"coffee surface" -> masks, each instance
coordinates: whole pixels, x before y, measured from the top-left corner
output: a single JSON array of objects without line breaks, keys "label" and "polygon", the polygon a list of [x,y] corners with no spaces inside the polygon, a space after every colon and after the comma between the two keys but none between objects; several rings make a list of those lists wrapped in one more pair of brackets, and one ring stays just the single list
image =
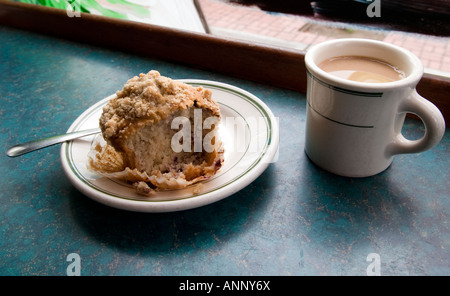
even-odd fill
[{"label": "coffee surface", "polygon": [[382,83],[395,81],[403,79],[405,76],[404,72],[386,62],[371,58],[358,56],[340,56],[327,59],[318,65],[323,70],[331,74],[348,80],[371,83]]}]

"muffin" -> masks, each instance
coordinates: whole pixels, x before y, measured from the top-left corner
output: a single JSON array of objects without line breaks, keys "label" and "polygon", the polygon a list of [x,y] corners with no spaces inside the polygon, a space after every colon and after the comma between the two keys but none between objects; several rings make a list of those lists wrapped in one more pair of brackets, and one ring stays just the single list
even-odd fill
[{"label": "muffin", "polygon": [[126,181],[134,185],[138,193],[147,195],[156,190],[180,189],[214,176],[223,164],[223,151],[218,132],[218,125],[221,118],[219,106],[211,96],[211,91],[202,87],[196,87],[162,76],[155,70],[130,79],[105,106],[99,121],[103,139],[94,144],[89,155],[88,168],[105,176]]}]

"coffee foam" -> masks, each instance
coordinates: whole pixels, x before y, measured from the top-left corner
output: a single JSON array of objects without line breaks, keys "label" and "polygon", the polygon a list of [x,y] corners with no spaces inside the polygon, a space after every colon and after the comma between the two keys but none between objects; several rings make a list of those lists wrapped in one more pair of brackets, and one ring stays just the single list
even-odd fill
[{"label": "coffee foam", "polygon": [[404,72],[386,62],[371,58],[356,56],[341,56],[327,59],[318,65],[323,70],[335,76],[349,80],[370,83],[383,83],[395,81],[403,79],[405,76]]}]

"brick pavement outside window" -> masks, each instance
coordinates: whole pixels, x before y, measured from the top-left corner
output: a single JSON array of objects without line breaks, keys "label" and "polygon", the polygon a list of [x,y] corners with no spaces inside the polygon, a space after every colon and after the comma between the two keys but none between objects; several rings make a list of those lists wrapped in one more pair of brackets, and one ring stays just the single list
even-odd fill
[{"label": "brick pavement outside window", "polygon": [[[306,17],[285,14],[265,12],[256,7],[250,7],[227,3],[217,0],[199,0],[206,20],[213,34],[220,34],[226,31],[228,36],[235,36],[288,47],[294,47],[298,49],[307,50],[309,46],[331,39],[345,37],[341,35],[333,35],[333,28],[327,31],[328,22],[322,22]],[[420,58],[426,70],[433,71],[446,76],[450,76],[450,37],[439,37],[396,31],[379,31],[369,30],[365,32],[363,27],[362,34],[356,37],[364,37],[364,33],[367,33],[367,38],[375,37],[380,40],[400,46],[411,51]],[[347,30],[342,22],[334,25],[343,27],[341,31],[351,37],[356,34],[354,29],[350,24]],[[312,32],[307,29],[313,24],[325,27],[322,32]]]}]

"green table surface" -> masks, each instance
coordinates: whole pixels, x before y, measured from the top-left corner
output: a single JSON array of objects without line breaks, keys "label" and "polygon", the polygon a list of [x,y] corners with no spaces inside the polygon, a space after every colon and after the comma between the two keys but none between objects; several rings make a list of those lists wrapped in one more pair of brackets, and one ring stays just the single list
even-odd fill
[{"label": "green table surface", "polygon": [[[58,145],[15,158],[0,154],[0,275],[67,275],[73,253],[78,258],[80,275],[364,275],[376,273],[383,275],[450,275],[449,226],[450,201],[449,166],[450,134],[448,130],[439,145],[424,153],[396,156],[389,170],[372,177],[359,179],[340,177],[321,170],[311,163],[304,153],[305,112],[306,102],[304,94],[238,79],[221,74],[160,60],[144,58],[124,53],[0,26],[0,134],[2,151],[17,143],[65,132],[73,121],[91,105],[120,89],[129,78],[152,69],[172,78],[206,79],[231,84],[251,92],[265,102],[279,119],[280,129],[279,158],[255,181],[240,191],[216,203],[190,210],[168,213],[138,213],[107,207],[80,193],[68,180],[62,170]],[[419,120],[407,119],[403,132],[410,139],[421,137],[425,130]]]}]

